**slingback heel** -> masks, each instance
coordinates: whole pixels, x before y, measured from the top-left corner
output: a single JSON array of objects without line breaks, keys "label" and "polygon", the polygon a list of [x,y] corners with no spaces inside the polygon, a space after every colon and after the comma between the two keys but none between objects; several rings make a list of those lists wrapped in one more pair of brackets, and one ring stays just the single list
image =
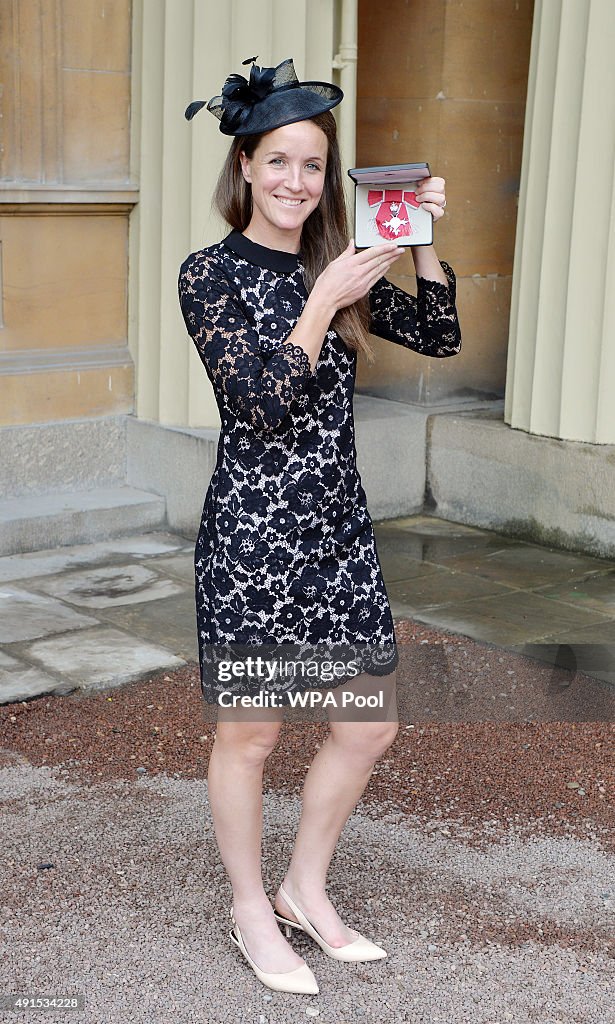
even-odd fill
[{"label": "slingback heel", "polygon": [[319,994],[319,988],[316,980],[310,968],[305,964],[289,972],[264,972],[257,966],[248,953],[240,930],[234,918],[233,910],[231,906],[230,915],[234,925],[229,931],[229,936],[231,940],[242,953],[257,977],[264,985],[273,990],[301,994]]},{"label": "slingback heel", "polygon": [[293,921],[279,914],[274,910],[275,919],[285,927],[286,936],[290,937],[293,928],[303,931],[310,935],[326,954],[334,959],[346,962],[367,962],[387,957],[387,952],[382,948],[361,935],[351,942],[341,947],[330,946],[316,930],[310,921],[295,903],[291,899],[281,885],[279,891],[297,919]]}]

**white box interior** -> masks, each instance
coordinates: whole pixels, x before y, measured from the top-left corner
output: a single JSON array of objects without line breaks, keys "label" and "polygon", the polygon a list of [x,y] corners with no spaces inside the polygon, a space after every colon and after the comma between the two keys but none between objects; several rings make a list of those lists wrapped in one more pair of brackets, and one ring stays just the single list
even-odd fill
[{"label": "white box interior", "polygon": [[355,200],[355,243],[357,247],[367,247],[393,241],[400,246],[423,245],[431,244],[433,240],[433,216],[421,206],[416,208],[415,193],[418,181],[394,182],[394,188],[390,187],[389,179],[386,185],[373,183],[357,184]]}]

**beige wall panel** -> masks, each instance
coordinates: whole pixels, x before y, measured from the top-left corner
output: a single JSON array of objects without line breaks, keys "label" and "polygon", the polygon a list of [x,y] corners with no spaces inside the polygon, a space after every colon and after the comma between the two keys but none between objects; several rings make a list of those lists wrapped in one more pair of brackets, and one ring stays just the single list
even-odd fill
[{"label": "beige wall panel", "polygon": [[[590,6],[578,142],[574,209],[572,213],[572,233],[565,348],[562,359],[561,432],[565,437],[579,437],[615,444],[615,404],[612,391],[613,378],[609,378],[608,391],[602,375],[610,360],[603,357],[603,349],[612,350],[615,344],[610,317],[612,306],[612,266],[608,266],[614,250],[615,194],[615,70],[613,58],[615,43],[615,7],[604,0]],[[602,197],[605,214],[593,220],[587,217],[583,196],[588,167],[592,168],[591,175],[596,194]]]},{"label": "beige wall panel", "polygon": [[2,137],[0,175],[3,180],[49,184],[66,182],[128,181],[128,145],[131,3],[125,0],[2,0],[0,80],[1,126]]},{"label": "beige wall panel", "polygon": [[[186,335],[178,304],[177,281],[179,266],[188,253],[183,250],[190,232],[191,150],[191,130],[202,130],[208,117],[210,129],[216,127],[215,119],[206,111],[200,113],[200,120],[190,124],[182,117],[186,95],[192,88],[191,61],[186,59],[186,32],[192,42],[194,4],[186,4],[183,19],[173,17],[172,5],[167,4],[165,35],[164,142],[162,157],[162,178],[161,211],[168,211],[161,221],[161,252],[156,254],[161,270],[159,352],[158,415],[161,422],[180,423],[187,403],[188,393]],[[180,365],[183,373],[176,373]]]},{"label": "beige wall panel", "polygon": [[[0,44],[1,170],[7,202],[0,209],[0,239],[2,243],[2,305],[0,403],[2,423],[32,422],[133,411],[134,371],[127,349],[123,352],[127,332],[127,208],[117,207],[114,186],[130,182],[129,159],[131,0],[2,0]],[[86,205],[96,192],[96,204]],[[105,182],[113,187],[105,195]],[[108,361],[114,365],[92,367]]]},{"label": "beige wall panel", "polygon": [[[372,338],[376,361],[370,368],[362,357],[358,361],[357,386],[362,392],[401,401],[435,405],[458,399],[464,400],[497,395],[501,389],[501,381],[506,369],[506,354],[510,305],[511,278],[492,278],[477,277],[458,280],[458,309],[465,345],[460,355],[446,359],[427,358],[382,339]],[[410,293],[417,293],[414,278],[390,275],[390,280]]]},{"label": "beige wall panel", "polygon": [[[357,166],[368,166],[389,163],[417,162],[423,160],[430,162],[431,169],[436,173],[437,150],[439,142],[440,117],[443,104],[436,99],[426,100],[393,100],[378,97],[361,100],[358,110],[357,152]],[[359,57],[359,69],[362,62]]]},{"label": "beige wall panel", "polygon": [[44,61],[40,0],[4,0],[2,7],[3,64],[2,69],[2,122],[3,178],[36,181],[41,179],[43,168],[43,143],[41,114],[43,105],[42,84],[42,72]]},{"label": "beige wall panel", "polygon": [[[62,59],[62,26],[55,0],[41,0],[42,40],[43,49],[41,70],[42,78],[42,108],[40,112],[43,147],[43,179],[45,183],[63,181],[63,126],[59,71]],[[53,10],[48,9],[51,3]]]},{"label": "beige wall panel", "polygon": [[[533,4],[531,0],[411,0],[383,5],[359,0],[359,28],[357,165],[428,161],[433,173],[446,178],[448,210],[444,221],[435,226],[434,239],[439,256],[448,261],[456,272],[464,347],[459,359],[431,361],[427,371],[419,359],[387,352],[385,370],[363,368],[357,379],[361,388],[404,401],[443,401],[446,397],[503,394],[509,309]],[[411,256],[405,256],[396,269],[412,274]]]},{"label": "beige wall panel", "polygon": [[[540,170],[545,190],[544,200],[540,202],[537,191],[532,197],[534,230],[541,224],[543,229],[539,248],[532,251],[531,260],[520,267],[527,276],[537,276],[539,302],[529,338],[532,380],[533,406],[530,426],[531,432],[547,435],[552,431],[559,433],[562,398],[562,351],[566,341],[567,308],[570,297],[574,295],[576,282],[569,273],[573,248],[574,201],[576,184],[582,93],[577,76],[583,71],[579,56],[584,50],[587,33],[589,7],[583,2],[562,9],[563,16],[557,32],[558,66],[554,93],[549,97],[550,123],[542,123],[540,133],[550,140],[548,159]],[[584,329],[590,327],[587,318],[594,305],[583,303]],[[561,74],[560,68],[574,69],[574,74]],[[573,374],[575,392],[579,384],[579,374]],[[582,259],[584,263],[588,249],[584,248]],[[588,354],[581,350],[581,359]]]},{"label": "beige wall panel", "polygon": [[[610,0],[537,0],[523,167],[521,207],[515,265],[514,295],[506,391],[505,421],[517,429],[567,440],[615,444],[615,418],[610,369],[613,351],[611,270],[609,256],[615,236],[613,214],[615,150],[615,7]],[[602,215],[588,216],[587,181],[591,181],[592,195],[602,197]]]},{"label": "beige wall panel", "polygon": [[[306,35],[305,44],[305,75],[314,80],[335,81],[335,75],[331,71],[331,57],[333,48],[330,44],[334,39],[334,24],[335,4],[328,0],[308,0],[305,28]],[[337,108],[333,108],[334,115]],[[293,55],[291,50],[288,55]]]},{"label": "beige wall panel", "polygon": [[[271,7],[271,62],[276,65],[288,57],[292,57],[296,71],[300,79],[305,78],[306,60],[306,38],[305,29],[307,18],[307,7],[309,0],[272,0]],[[261,66],[266,62],[259,60]]]},{"label": "beige wall panel", "polygon": [[501,393],[501,384],[506,372],[506,367],[512,276],[459,278],[457,287],[459,315],[465,345],[463,366],[460,365],[466,387],[493,394]]},{"label": "beige wall panel", "polygon": [[131,0],[61,0],[61,9],[63,52],[62,67],[103,71],[119,71],[127,73],[130,69],[130,26]]},{"label": "beige wall panel", "polygon": [[[203,119],[199,126],[194,122],[186,126],[187,139],[191,149],[191,205],[189,230],[182,243],[182,252],[177,254],[178,265],[189,253],[223,237],[228,231],[210,206],[218,172],[224,161],[230,140],[220,133],[212,116],[203,111],[199,116]],[[208,98],[218,93],[230,70],[234,26],[230,3],[222,11],[215,0],[205,0],[194,7],[194,37],[190,63],[192,68],[192,98]],[[179,356],[176,360],[173,378],[170,382],[182,396],[183,406],[176,419],[179,424],[219,426],[219,416],[213,392],[195,348],[187,333],[178,305],[176,306],[177,326],[175,334]],[[139,408],[153,408],[150,418],[161,419],[160,396],[149,388],[138,390]],[[216,46],[207,50],[207,61],[203,59],[206,41],[209,37],[213,19],[216,23]],[[255,50],[244,55],[242,59],[259,53]],[[142,293],[147,302],[147,288]]]},{"label": "beige wall panel", "polygon": [[449,235],[450,247],[447,251],[459,275],[499,273],[505,275],[512,275],[517,208],[517,192],[523,140],[524,107],[520,104],[496,102],[470,102],[451,100],[441,103],[439,142],[432,169],[447,179],[448,200],[455,213],[454,228]]},{"label": "beige wall panel", "polygon": [[139,203],[131,214],[130,227],[129,344],[136,371],[137,416],[157,420],[160,348],[161,230],[161,203],[162,173],[164,75],[164,0],[149,0],[144,10],[143,0],[134,0],[133,31],[132,119],[133,153],[139,155],[133,171],[140,185]]},{"label": "beige wall panel", "polygon": [[386,4],[365,0],[359,0],[358,66],[357,99],[384,97],[388,100],[411,99],[435,97],[442,88],[444,35],[446,0],[430,0],[426,3],[415,0],[387,0]]},{"label": "beige wall panel", "polygon": [[130,86],[129,74],[121,73],[103,73],[65,69],[62,74],[64,163],[64,180],[68,182],[112,181],[124,182],[129,180],[129,120]]},{"label": "beige wall panel", "polygon": [[139,153],[140,202],[131,219],[130,346],[138,368],[137,415],[173,425],[218,426],[219,417],[212,389],[184,325],[177,298],[177,273],[188,253],[222,238],[229,230],[210,209],[213,189],[231,141],[219,132],[216,120],[204,110],[189,125],[181,115],[191,99],[207,99],[216,94],[231,71],[249,76],[249,68],[241,68],[241,61],[257,54],[260,67],[293,57],[300,77],[331,79],[334,52],[333,29],[335,0],[233,0],[223,4],[209,0],[134,0],[133,13],[133,110],[137,111],[133,126],[134,154]]},{"label": "beige wall panel", "polygon": [[[360,0],[359,44],[361,55],[358,78],[358,99],[381,96],[390,99],[435,97],[441,90],[449,98],[499,99],[514,102],[525,96],[528,58],[531,37],[533,2],[528,0],[430,0],[428,4],[415,0],[391,0],[384,5],[368,0]],[[391,59],[383,59],[389,39]]]},{"label": "beige wall panel", "polygon": [[525,100],[527,84],[528,60],[531,39],[533,6],[532,0],[465,0],[450,0],[446,8],[442,80],[441,88],[447,97],[458,99],[501,100],[513,103]]},{"label": "beige wall panel", "polygon": [[12,3],[4,3],[2,8],[0,40],[0,179],[14,179],[18,168],[17,149],[19,142],[17,127],[16,107],[18,100],[18,88],[14,12]]},{"label": "beige wall panel", "polygon": [[227,64],[228,69],[225,74],[230,74],[231,70],[242,74],[241,61],[257,54],[259,66],[268,66],[271,60],[272,6],[272,0],[260,0],[256,3],[252,0],[230,0],[220,13],[224,20],[230,19],[232,30],[232,51],[229,55],[232,68]]},{"label": "beige wall panel", "polygon": [[40,423],[75,418],[131,413],[134,408],[134,381],[133,366],[113,367],[74,371],[0,375],[0,425],[14,425],[30,423]]},{"label": "beige wall panel", "polygon": [[0,230],[3,246],[4,304],[4,327],[0,335],[4,349],[53,348],[117,343],[126,337],[127,218],[123,216],[40,216],[1,217]]},{"label": "beige wall panel", "polygon": [[543,23],[543,0],[536,0],[528,83],[528,92],[514,264],[510,329],[505,396],[505,421],[515,428],[526,428],[529,421],[534,370],[536,320],[541,284],[540,269],[547,197],[550,193],[544,168],[548,166],[551,137],[548,127],[552,121],[559,40],[559,12],[553,5],[548,9],[552,24]]}]

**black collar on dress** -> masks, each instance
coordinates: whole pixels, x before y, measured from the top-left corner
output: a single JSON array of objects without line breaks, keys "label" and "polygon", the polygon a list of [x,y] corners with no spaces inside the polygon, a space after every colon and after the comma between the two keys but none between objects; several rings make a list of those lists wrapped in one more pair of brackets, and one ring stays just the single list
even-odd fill
[{"label": "black collar on dress", "polygon": [[247,261],[258,266],[280,273],[293,273],[298,267],[300,262],[299,255],[280,250],[271,249],[254,242],[238,231],[233,231],[223,240],[223,244]]}]

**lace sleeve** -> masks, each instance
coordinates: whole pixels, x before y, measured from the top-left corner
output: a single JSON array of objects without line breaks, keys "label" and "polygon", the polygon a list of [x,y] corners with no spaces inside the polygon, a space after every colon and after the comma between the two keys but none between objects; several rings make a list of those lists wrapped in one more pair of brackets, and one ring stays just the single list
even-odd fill
[{"label": "lace sleeve", "polygon": [[289,411],[294,399],[302,393],[312,374],[309,357],[302,347],[286,342],[265,361],[260,350],[258,331],[248,319],[232,286],[211,259],[202,255],[192,255],[181,266],[178,283],[179,299],[185,323],[216,392],[221,391],[236,416],[259,430],[271,431],[279,427]]},{"label": "lace sleeve", "polygon": [[369,292],[371,319],[370,331],[376,335],[427,356],[436,357],[446,357],[458,354],[462,344],[461,333],[455,304],[456,294],[456,281],[454,272],[447,263],[440,261],[448,281],[448,285],[417,276],[417,296],[412,296],[382,277]]}]

